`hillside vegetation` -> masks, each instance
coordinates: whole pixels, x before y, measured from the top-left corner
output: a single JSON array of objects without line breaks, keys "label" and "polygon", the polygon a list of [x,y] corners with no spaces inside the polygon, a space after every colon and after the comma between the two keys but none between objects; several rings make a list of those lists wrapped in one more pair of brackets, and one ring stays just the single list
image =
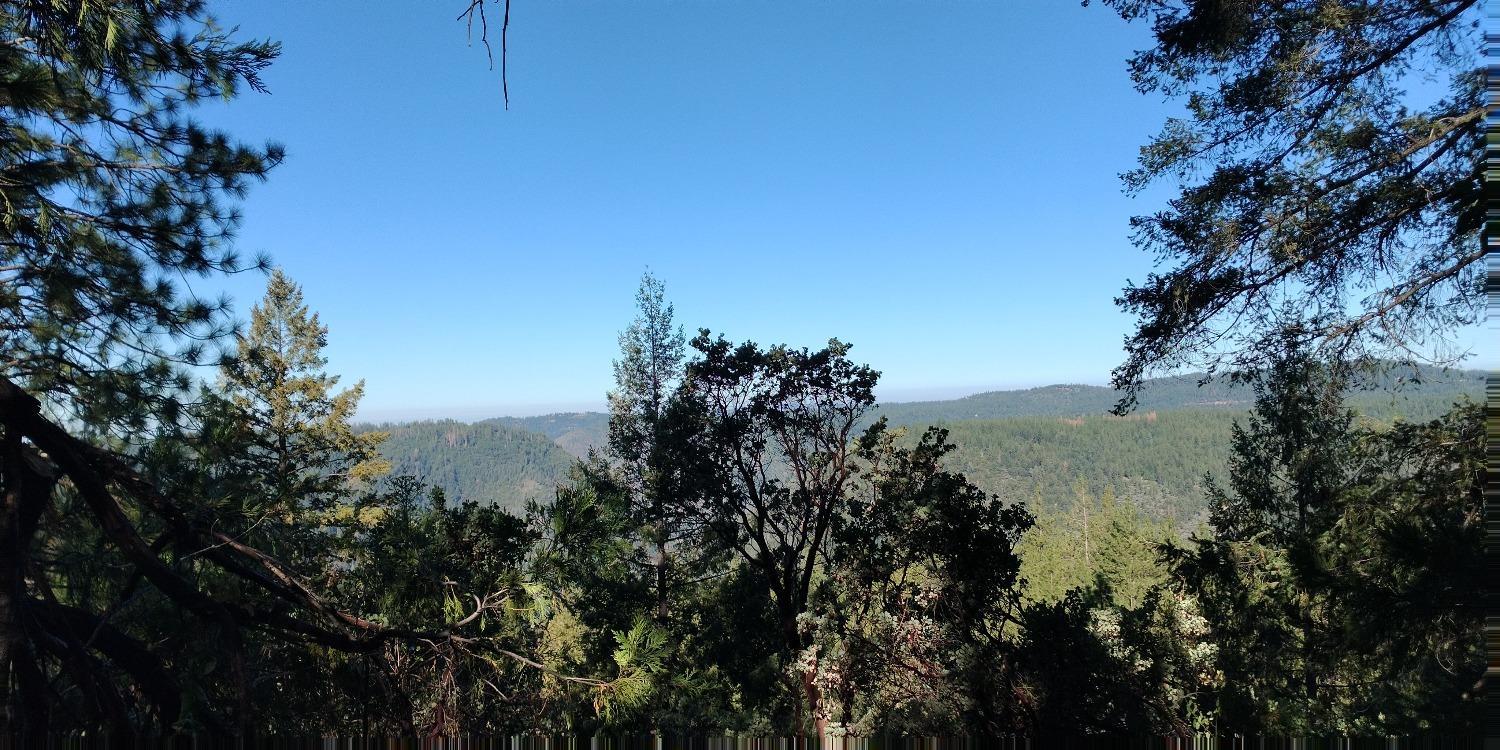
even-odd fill
[{"label": "hillside vegetation", "polygon": [[471,424],[444,420],[380,425],[377,429],[388,432],[390,436],[380,447],[381,454],[392,463],[392,475],[412,475],[431,485],[442,487],[448,496],[459,502],[469,500],[519,511],[529,499],[547,499],[552,495],[558,480],[565,476],[575,458],[544,434],[508,426],[493,420]]},{"label": "hillside vegetation", "polygon": [[[959,399],[885,404],[879,410],[894,425],[908,427],[913,436],[930,423],[947,427],[956,450],[946,458],[949,468],[965,474],[980,487],[1009,501],[1024,501],[1040,509],[1062,509],[1072,501],[1074,482],[1081,479],[1096,494],[1109,485],[1123,501],[1137,506],[1149,516],[1190,530],[1203,520],[1203,476],[1223,468],[1231,423],[1245,414],[1253,397],[1248,389],[1217,382],[1198,387],[1196,377],[1151,380],[1140,408],[1125,418],[1107,414],[1118,396],[1109,388],[1085,385],[1056,385],[1023,390],[987,392]],[[450,497],[519,510],[530,499],[548,500],[575,460],[606,443],[608,415],[594,411],[525,417],[502,417],[468,424],[449,420],[379,425],[392,435],[380,450],[397,474],[410,474],[445,489]],[[1384,424],[1398,417],[1411,421],[1432,420],[1461,398],[1477,398],[1483,392],[1484,372],[1457,369],[1419,381],[1383,382],[1385,389],[1352,393],[1347,403],[1368,418]]]}]

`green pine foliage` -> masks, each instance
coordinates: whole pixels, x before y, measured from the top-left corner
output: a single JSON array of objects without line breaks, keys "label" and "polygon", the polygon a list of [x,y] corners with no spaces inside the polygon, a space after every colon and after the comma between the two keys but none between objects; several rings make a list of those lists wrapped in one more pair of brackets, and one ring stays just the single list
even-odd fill
[{"label": "green pine foliage", "polygon": [[[194,0],[111,2],[0,2],[0,565],[0,745],[43,746],[49,731],[124,741],[138,735],[428,735],[547,733],[963,734],[1124,732],[1378,736],[1478,729],[1484,697],[1483,554],[1484,412],[1471,401],[1481,376],[1462,371],[1408,377],[1363,355],[1399,350],[1474,317],[1477,210],[1471,159],[1482,113],[1465,29],[1474,1],[1369,3],[1104,0],[1128,18],[1150,17],[1158,43],[1131,63],[1141,88],[1189,95],[1188,112],[1148,145],[1130,186],[1181,177],[1181,198],[1134,226],[1169,265],[1120,300],[1142,318],[1116,377],[1135,415],[1105,416],[1117,394],[1091,386],[1060,386],[917,404],[876,405],[879,374],[835,338],[820,350],[732,342],[704,331],[687,345],[659,281],[647,274],[621,344],[610,414],[354,428],[361,384],[340,390],[323,355],[329,333],[291,279],[275,270],[242,335],[223,303],[197,299],[177,281],[238,271],[235,201],[282,158],[278,147],[248,147],[191,119],[194,103],[256,89],[277,45],[233,38]],[[1453,82],[1451,94],[1414,109],[1396,106],[1404,74],[1428,62]],[[1201,389],[1192,377],[1145,381],[1146,373],[1197,361],[1233,372]],[[193,389],[192,367],[217,364],[218,380]]]},{"label": "green pine foliage", "polygon": [[90,0],[29,0],[0,3],[0,116],[6,124],[0,142],[0,358],[7,363],[5,376],[93,428],[146,429],[158,418],[172,419],[192,380],[183,365],[215,363],[214,344],[235,327],[225,301],[195,297],[187,282],[264,264],[241,260],[230,243],[239,223],[238,200],[284,158],[280,145],[250,146],[197,122],[192,115],[196,103],[264,90],[259,74],[280,52],[276,43],[239,39],[217,24],[201,0],[169,0],[157,3],[101,3]]},{"label": "green pine foliage", "polygon": [[[1126,406],[1146,376],[1186,366],[1248,371],[1262,366],[1256,346],[1296,324],[1322,357],[1348,362],[1376,355],[1444,361],[1456,352],[1441,343],[1462,326],[1482,319],[1484,247],[1478,238],[1484,208],[1476,166],[1481,160],[1484,116],[1480,5],[1477,0],[1384,0],[1367,4],[1302,0],[1244,3],[1209,0],[1101,0],[1124,18],[1149,24],[1156,42],[1134,53],[1128,65],[1138,90],[1179,100],[1183,109],[1141,148],[1138,167],[1123,176],[1129,192],[1164,183],[1179,191],[1163,208],[1131,219],[1135,243],[1158,259],[1161,270],[1125,287],[1117,303],[1138,319],[1112,383],[1127,391]],[[1431,85],[1412,85],[1417,74]]]},{"label": "green pine foliage", "polygon": [[335,393],[338,377],[325,373],[328,329],[305,304],[301,289],[278,268],[271,273],[263,300],[251,310],[251,324],[234,357],[222,363],[218,392],[207,397],[221,399],[220,408],[240,430],[245,444],[223,458],[224,464],[241,463],[236,470],[261,478],[257,494],[272,511],[288,512],[300,509],[327,510],[333,498],[353,485],[375,479],[390,469],[376,454],[385,432],[355,432],[350,423],[363,393],[363,381]]},{"label": "green pine foliage", "polygon": [[1170,524],[1149,519],[1138,507],[1115,496],[1113,485],[1106,485],[1099,495],[1092,494],[1082,479],[1074,482],[1072,502],[1061,509],[1040,511],[1035,526],[1025,535],[1017,551],[1022,560],[1021,576],[1026,582],[1026,594],[1035,601],[1059,602],[1075,589],[1097,589],[1116,605],[1131,609],[1142,605],[1151,590],[1166,579],[1166,570],[1159,560],[1159,547],[1177,538],[1178,533]]},{"label": "green pine foliage", "polygon": [[1194,597],[1209,625],[1224,679],[1211,704],[1226,726],[1296,734],[1323,731],[1384,734],[1471,727],[1479,720],[1480,614],[1460,592],[1479,585],[1482,533],[1479,528],[1482,443],[1479,408],[1462,407],[1435,421],[1373,428],[1359,426],[1336,394],[1337,373],[1293,342],[1271,354],[1274,364],[1256,384],[1257,406],[1253,417],[1234,430],[1227,482],[1210,486],[1213,535],[1169,548],[1167,558],[1175,588]]}]

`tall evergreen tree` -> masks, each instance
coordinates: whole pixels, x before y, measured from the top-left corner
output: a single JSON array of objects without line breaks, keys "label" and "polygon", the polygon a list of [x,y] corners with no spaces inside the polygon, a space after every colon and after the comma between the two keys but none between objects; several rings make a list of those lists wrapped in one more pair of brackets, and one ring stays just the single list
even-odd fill
[{"label": "tall evergreen tree", "polygon": [[249,330],[240,342],[237,355],[222,366],[221,389],[244,428],[246,443],[220,458],[261,481],[261,501],[282,514],[303,510],[326,510],[334,498],[354,482],[371,480],[389,468],[376,450],[386,434],[378,432],[356,433],[350,424],[363,392],[363,380],[346,390],[334,392],[339,377],[325,373],[328,329],[304,303],[301,288],[278,269],[272,271],[263,300],[253,308]]},{"label": "tall evergreen tree", "polygon": [[[229,244],[239,219],[233,202],[283,158],[279,146],[249,147],[193,121],[190,108],[203,99],[232,99],[245,88],[261,90],[260,72],[279,52],[275,43],[239,40],[215,23],[200,0],[108,3],[28,0],[0,3],[0,145],[0,406],[0,467],[0,655],[0,727],[30,731],[48,725],[47,644],[66,643],[71,664],[101,653],[135,677],[143,700],[168,725],[179,711],[163,667],[141,644],[45,591],[46,578],[33,575],[36,538],[54,506],[61,474],[90,501],[89,513],[116,534],[127,554],[154,555],[146,544],[134,547],[125,514],[106,499],[96,457],[45,421],[43,411],[64,415],[72,427],[94,433],[135,431],[175,421],[177,397],[190,383],[181,365],[204,361],[205,345],[230,330],[222,304],[186,295],[176,280],[239,270],[243,265]],[[77,683],[107,720],[119,725],[130,720],[130,705],[106,675],[80,672]],[[43,635],[64,621],[108,635],[93,639],[93,652],[77,641]]]},{"label": "tall evergreen tree", "polygon": [[[1126,189],[1135,193],[1156,182],[1182,183],[1180,195],[1160,211],[1132,219],[1138,245],[1162,258],[1168,269],[1127,287],[1117,302],[1139,318],[1113,382],[1126,391],[1125,407],[1149,373],[1193,364],[1232,370],[1256,367],[1256,342],[1299,322],[1325,358],[1371,354],[1444,360],[1445,352],[1434,343],[1478,317],[1483,307],[1478,229],[1483,215],[1478,168],[1484,115],[1479,0],[1430,0],[1225,2],[1221,0],[1101,0],[1125,18],[1150,23],[1157,43],[1132,57],[1129,68],[1139,90],[1183,98],[1187,113],[1170,121],[1142,150],[1138,168],[1125,176]],[[1431,78],[1438,86],[1425,90],[1414,81]]]},{"label": "tall evergreen tree", "polygon": [[651,564],[654,570],[655,616],[659,622],[668,617],[672,543],[675,527],[669,514],[673,506],[662,497],[670,489],[673,466],[664,459],[660,443],[668,402],[681,378],[686,342],[682,327],[674,323],[674,308],[665,298],[664,284],[648,272],[642,277],[637,295],[637,314],[631,325],[619,335],[620,358],[613,363],[616,387],[610,393],[609,449],[612,456],[617,459],[634,501],[634,513],[645,529],[645,540],[651,548]]},{"label": "tall evergreen tree", "polygon": [[1487,588],[1484,549],[1485,416],[1482,406],[1468,402],[1437,419],[1418,423],[1398,422],[1389,429],[1359,431],[1352,476],[1340,496],[1340,513],[1322,540],[1328,574],[1320,581],[1325,591],[1326,611],[1341,638],[1337,649],[1344,657],[1342,689],[1333,696],[1347,731],[1398,736],[1436,730],[1460,732],[1481,726],[1484,706],[1484,603],[1472,594]]},{"label": "tall evergreen tree", "polygon": [[1160,559],[1160,546],[1173,540],[1175,535],[1169,521],[1153,523],[1134,504],[1117,499],[1113,485],[1106,485],[1099,496],[1100,541],[1095,575],[1096,581],[1102,578],[1108,586],[1115,603],[1124,608],[1135,608],[1144,604],[1150,591],[1164,580],[1166,570]]},{"label": "tall evergreen tree", "polygon": [[1158,547],[1174,536],[1168,522],[1153,523],[1133,504],[1116,498],[1113,485],[1107,485],[1096,497],[1082,481],[1076,481],[1072,505],[1065,511],[1046,511],[1039,513],[1036,523],[1018,545],[1027,595],[1037,602],[1060,602],[1073,590],[1096,589],[1106,593],[1114,605],[1130,609],[1143,603],[1148,591],[1163,580],[1166,572],[1159,559]]},{"label": "tall evergreen tree", "polygon": [[1208,480],[1214,539],[1200,541],[1196,557],[1176,557],[1176,569],[1200,600],[1224,645],[1229,702],[1225,709],[1229,718],[1286,733],[1303,733],[1327,726],[1325,684],[1330,682],[1333,653],[1321,581],[1326,574],[1320,538],[1337,516],[1337,494],[1348,480],[1353,446],[1353,414],[1342,406],[1341,389],[1327,370],[1292,338],[1269,350],[1270,365],[1257,377],[1255,410],[1244,424],[1233,427],[1228,489]]},{"label": "tall evergreen tree", "polygon": [[[216,362],[217,347],[235,330],[225,302],[197,299],[186,283],[246,268],[230,244],[239,222],[236,200],[283,158],[280,146],[246,146],[193,120],[192,109],[199,101],[232,99],[245,88],[262,90],[260,73],[279,52],[276,43],[239,40],[212,18],[201,0],[97,2],[90,0],[24,0],[0,5],[0,245],[0,731],[32,735],[54,728],[172,731],[175,726],[250,731],[256,686],[247,654],[258,639],[346,652],[372,652],[397,639],[461,649],[474,620],[430,624],[434,629],[394,628],[338,608],[304,577],[310,574],[249,543],[196,491],[215,478],[194,470],[181,408],[194,365]],[[213,649],[178,647],[187,638]]]},{"label": "tall evergreen tree", "polygon": [[0,110],[7,125],[0,146],[0,353],[6,377],[92,428],[148,426],[155,418],[171,419],[176,397],[190,382],[180,365],[202,363],[211,352],[205,347],[232,330],[223,302],[194,297],[181,281],[245,268],[230,242],[240,220],[234,201],[283,159],[280,146],[249,147],[192,120],[191,107],[203,100],[233,99],[245,89],[264,90],[260,73],[280,51],[276,43],[238,40],[212,18],[201,0],[96,3],[89,0],[27,0],[0,4]]},{"label": "tall evergreen tree", "polygon": [[1273,357],[1258,383],[1255,414],[1234,432],[1228,486],[1210,486],[1214,537],[1169,553],[1173,575],[1201,606],[1216,642],[1224,681],[1218,700],[1222,721],[1238,731],[1302,734],[1327,731],[1404,733],[1442,727],[1460,730],[1475,720],[1481,622],[1475,603],[1457,593],[1464,585],[1478,586],[1482,555],[1479,488],[1482,447],[1477,408],[1461,408],[1432,424],[1361,427],[1343,406],[1328,367],[1293,345]]}]

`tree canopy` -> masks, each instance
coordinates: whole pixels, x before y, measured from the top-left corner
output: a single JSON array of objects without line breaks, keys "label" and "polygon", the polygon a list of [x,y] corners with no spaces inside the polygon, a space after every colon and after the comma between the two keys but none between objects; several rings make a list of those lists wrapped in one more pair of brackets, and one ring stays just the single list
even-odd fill
[{"label": "tree canopy", "polygon": [[[0,744],[40,745],[50,731],[127,741],[137,734],[413,734],[657,732],[1006,734],[1471,732],[1479,727],[1484,675],[1483,575],[1484,412],[1469,402],[1417,419],[1357,419],[1345,364],[1373,353],[1433,354],[1431,339],[1473,319],[1478,205],[1472,158],[1482,109],[1470,61],[1472,0],[1378,2],[1103,0],[1127,18],[1150,18],[1158,43],[1131,63],[1142,89],[1187,96],[1188,114],[1147,146],[1128,186],[1179,177],[1187,186],[1165,211],[1135,221],[1139,239],[1174,265],[1121,298],[1141,319],[1117,378],[1129,404],[1149,371],[1195,361],[1230,368],[1254,409],[1232,425],[1212,410],[1085,419],[1060,411],[1066,387],[1027,394],[1044,417],[893,429],[875,403],[880,373],[835,337],[818,349],[683,334],[659,279],[644,277],[615,362],[608,444],[574,462],[539,434],[431,423],[414,439],[456,444],[488,431],[536,467],[485,467],[529,500],[524,510],[455,497],[432,476],[390,475],[376,452],[386,435],[352,426],[363,383],[341,390],[324,354],[330,333],[294,281],[277,268],[243,331],[222,302],[197,299],[188,280],[270,265],[235,256],[236,200],[282,158],[278,146],[249,147],[192,119],[195,103],[258,89],[276,44],[234,39],[195,0],[0,2],[0,572]],[[1149,497],[1151,485],[1202,496],[1208,523],[1178,516]],[[927,415],[1002,414],[1017,402],[987,397]],[[1452,89],[1411,105],[1417,72],[1431,69]],[[1034,474],[1042,447],[1077,470]],[[1148,465],[1152,478],[1118,476],[1126,465]]]},{"label": "tree canopy", "polygon": [[284,157],[280,145],[249,146],[193,120],[193,105],[208,99],[232,99],[245,90],[264,91],[259,74],[280,52],[274,42],[238,40],[218,25],[199,0],[109,3],[77,2],[7,2],[0,9],[0,110],[7,125],[0,139],[0,231],[0,359],[15,382],[92,425],[141,428],[153,417],[174,417],[175,398],[191,384],[181,366],[213,361],[208,347],[234,329],[224,302],[193,296],[185,281],[260,265],[243,261],[230,243],[241,218],[235,204],[253,182],[263,179]]},{"label": "tree canopy", "polygon": [[1184,187],[1164,208],[1132,219],[1136,242],[1167,267],[1124,290],[1117,303],[1138,318],[1112,382],[1125,392],[1120,407],[1129,408],[1145,376],[1187,365],[1229,370],[1254,368],[1257,341],[1292,328],[1324,355],[1346,361],[1377,354],[1423,361],[1450,361],[1462,354],[1443,344],[1456,328],[1477,321],[1482,309],[1480,225],[1483,211],[1478,168],[1484,109],[1476,0],[1383,0],[1375,2],[1164,0],[1101,0],[1125,18],[1150,23],[1157,44],[1133,56],[1129,67],[1138,89],[1182,100],[1186,109],[1141,149],[1139,167],[1123,176],[1127,191],[1137,192],[1150,184],[1174,180]]}]

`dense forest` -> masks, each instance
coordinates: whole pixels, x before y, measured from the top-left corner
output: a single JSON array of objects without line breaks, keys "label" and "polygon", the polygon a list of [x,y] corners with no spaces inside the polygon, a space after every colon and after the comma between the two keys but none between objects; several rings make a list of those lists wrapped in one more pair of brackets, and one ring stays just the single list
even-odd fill
[{"label": "dense forest", "polygon": [[[1197,388],[1197,377],[1154,379],[1145,385],[1145,406],[1125,418],[1109,415],[1111,389],[1086,386],[1057,386],[1009,392],[993,392],[956,400],[879,405],[872,411],[915,438],[926,425],[946,426],[956,447],[943,462],[990,494],[1043,509],[1063,509],[1073,500],[1072,484],[1082,478],[1096,493],[1109,485],[1153,519],[1174,521],[1185,533],[1207,520],[1203,477],[1224,471],[1231,425],[1246,415],[1254,397],[1248,385]],[[544,500],[567,478],[572,462],[567,454],[586,459],[590,450],[607,450],[609,416],[603,413],[572,413],[523,418],[497,418],[466,424],[449,421],[387,424],[362,428],[390,434],[379,450],[398,474],[406,474],[443,487],[451,499],[498,505],[519,514],[529,500]],[[1385,425],[1396,419],[1424,422],[1442,415],[1461,402],[1483,400],[1484,373],[1470,370],[1428,372],[1420,383],[1396,382],[1387,374],[1375,388],[1349,392],[1344,402],[1364,419]]]},{"label": "dense forest", "polygon": [[[917,426],[973,420],[1000,420],[1012,417],[1052,416],[1074,418],[1107,415],[1119,400],[1118,391],[1100,386],[1059,384],[1022,390],[984,392],[957,399],[878,404],[875,414],[898,426]],[[1427,420],[1443,414],[1460,398],[1480,399],[1485,389],[1486,372],[1469,369],[1427,368],[1418,372],[1405,370],[1392,361],[1389,368],[1374,371],[1366,381],[1345,392],[1349,406],[1369,418],[1389,421],[1398,416],[1408,420]],[[1137,411],[1216,410],[1242,414],[1253,404],[1253,394],[1246,385],[1223,378],[1214,380],[1201,373],[1149,379],[1143,384]],[[601,412],[573,412],[524,417],[499,417],[477,421],[476,425],[493,424],[542,433],[575,457],[585,458],[590,449],[603,449],[607,444],[609,414]],[[402,424],[385,424],[371,429],[401,430]]]},{"label": "dense forest", "polygon": [[379,432],[388,435],[379,448],[382,456],[390,462],[394,474],[418,477],[424,482],[443,487],[454,501],[471,500],[521,512],[528,501],[551,496],[560,481],[566,478],[575,461],[574,457],[544,434],[506,426],[493,419],[473,424],[443,420],[361,427],[360,432]]},{"label": "dense forest", "polygon": [[[1477,735],[1485,714],[1484,565],[1485,407],[1471,400],[1478,373],[1441,374],[1442,356],[1409,380],[1425,342],[1478,320],[1481,300],[1480,92],[1471,0],[1391,0],[1374,4],[1102,1],[1154,37],[1128,64],[1141,90],[1186,98],[1188,111],[1145,145],[1127,189],[1168,181],[1179,194],[1132,225],[1159,270],[1117,300],[1136,320],[1111,390],[1065,387],[881,409],[875,397],[881,373],[839,338],[809,349],[684,329],[658,277],[640,279],[633,319],[599,323],[621,334],[597,450],[574,457],[590,415],[512,423],[356,426],[363,387],[328,372],[329,327],[286,270],[236,252],[240,198],[286,158],[281,146],[248,144],[194,119],[198,103],[260,92],[279,45],[240,37],[197,0],[0,2],[0,622],[0,730],[22,747],[65,733],[119,743],[191,732],[219,736],[706,733],[791,736],[938,735]],[[264,273],[266,288],[243,321],[183,281]],[[1416,64],[1453,83],[1446,95],[1400,108],[1397,83]],[[1213,374],[1211,388],[1153,377],[1187,370]]]}]

